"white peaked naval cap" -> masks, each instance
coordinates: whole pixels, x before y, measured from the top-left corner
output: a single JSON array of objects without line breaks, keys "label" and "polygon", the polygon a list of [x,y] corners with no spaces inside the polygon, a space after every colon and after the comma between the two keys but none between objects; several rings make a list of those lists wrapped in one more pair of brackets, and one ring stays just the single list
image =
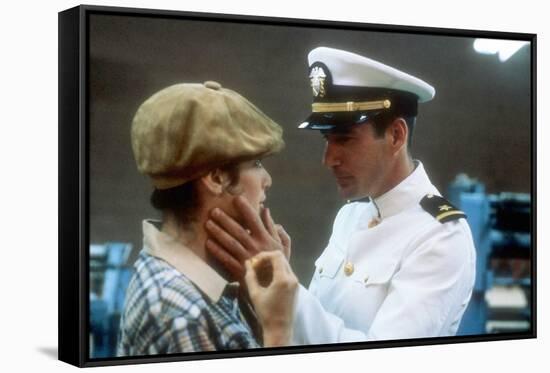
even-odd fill
[{"label": "white peaked naval cap", "polygon": [[431,100],[435,94],[435,89],[429,84],[418,78],[377,61],[357,54],[337,49],[325,47],[319,47],[312,50],[308,56],[309,71],[308,75],[313,95],[312,113],[298,128],[305,129],[330,130],[335,128],[355,124],[365,123],[370,119],[383,112],[414,118],[417,114],[418,104]]},{"label": "white peaked naval cap", "polygon": [[435,95],[435,89],[429,84],[418,78],[372,59],[353,53],[337,49],[325,47],[318,47],[310,52],[308,56],[308,61],[310,66],[316,62],[322,62],[329,68],[332,75],[332,84],[342,86],[354,86],[386,88],[396,90],[413,93],[418,97],[418,102],[423,103],[431,100]]}]

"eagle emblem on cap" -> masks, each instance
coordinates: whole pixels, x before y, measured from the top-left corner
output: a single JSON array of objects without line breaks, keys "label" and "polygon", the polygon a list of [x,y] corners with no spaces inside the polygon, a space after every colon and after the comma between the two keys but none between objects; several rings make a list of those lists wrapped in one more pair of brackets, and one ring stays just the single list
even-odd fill
[{"label": "eagle emblem on cap", "polygon": [[325,84],[326,74],[322,67],[316,66],[311,69],[309,77],[314,97],[324,97],[326,92],[325,89]]}]

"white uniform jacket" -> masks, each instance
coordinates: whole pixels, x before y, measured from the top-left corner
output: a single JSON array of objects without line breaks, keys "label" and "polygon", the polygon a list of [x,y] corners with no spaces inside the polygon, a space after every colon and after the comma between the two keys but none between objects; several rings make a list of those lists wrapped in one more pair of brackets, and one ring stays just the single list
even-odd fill
[{"label": "white uniform jacket", "polygon": [[469,226],[464,218],[442,223],[422,208],[419,202],[429,194],[440,195],[431,183],[421,163],[417,161],[414,172],[389,192],[369,202],[353,202],[342,207],[335,220],[332,235],[327,247],[315,263],[315,272],[308,291],[300,285],[295,309],[294,344],[318,344],[374,340],[384,340],[455,335],[472,292],[475,276],[475,250]]}]

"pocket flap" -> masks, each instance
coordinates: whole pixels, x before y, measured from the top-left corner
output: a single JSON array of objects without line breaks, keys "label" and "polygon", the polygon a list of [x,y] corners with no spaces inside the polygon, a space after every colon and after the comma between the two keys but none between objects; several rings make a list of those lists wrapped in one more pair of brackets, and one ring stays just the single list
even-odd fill
[{"label": "pocket flap", "polygon": [[387,261],[380,263],[373,263],[367,266],[362,270],[356,272],[357,280],[363,282],[367,286],[372,285],[376,285],[388,283],[396,272],[397,262],[392,262]]},{"label": "pocket flap", "polygon": [[315,262],[316,272],[317,275],[322,278],[334,278],[338,272],[344,260],[344,255],[335,250],[331,250],[329,246],[325,251]]}]

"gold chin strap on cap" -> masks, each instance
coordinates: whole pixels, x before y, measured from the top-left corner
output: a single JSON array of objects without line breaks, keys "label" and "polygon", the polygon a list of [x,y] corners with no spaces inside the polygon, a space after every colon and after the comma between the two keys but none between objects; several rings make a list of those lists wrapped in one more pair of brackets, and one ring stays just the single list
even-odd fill
[{"label": "gold chin strap on cap", "polygon": [[329,103],[312,103],[312,111],[317,113],[328,112],[344,112],[363,111],[381,109],[387,109],[391,107],[391,101],[387,99],[385,100],[375,101],[353,102]]}]

